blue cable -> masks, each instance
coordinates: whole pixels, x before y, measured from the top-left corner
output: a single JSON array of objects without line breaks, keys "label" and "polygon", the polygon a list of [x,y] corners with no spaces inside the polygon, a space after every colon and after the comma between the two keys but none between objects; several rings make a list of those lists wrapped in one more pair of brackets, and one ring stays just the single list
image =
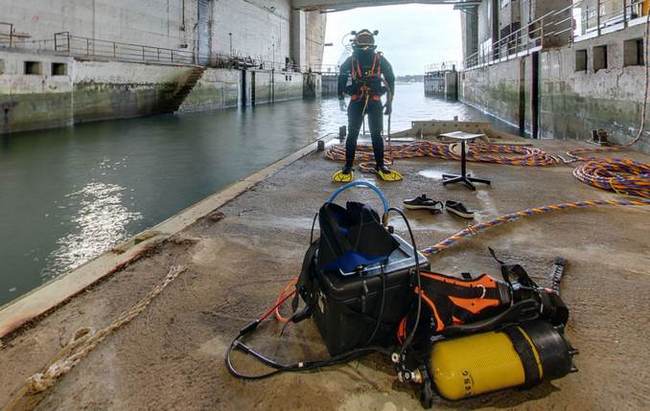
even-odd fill
[{"label": "blue cable", "polygon": [[343,192],[351,188],[361,186],[369,188],[375,192],[381,200],[383,204],[384,210],[384,214],[388,212],[389,204],[386,198],[381,190],[373,184],[366,181],[358,180],[347,184],[341,187],[331,194],[327,201],[328,203],[332,203],[336,198],[339,195]]}]

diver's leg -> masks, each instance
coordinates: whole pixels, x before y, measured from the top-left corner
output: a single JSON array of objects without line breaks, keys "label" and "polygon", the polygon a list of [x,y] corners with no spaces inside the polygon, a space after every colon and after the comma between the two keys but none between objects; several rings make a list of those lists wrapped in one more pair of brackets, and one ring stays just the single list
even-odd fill
[{"label": "diver's leg", "polygon": [[354,161],[357,144],[357,140],[363,119],[363,104],[359,101],[355,102],[350,102],[348,109],[348,134],[346,142],[346,159],[345,168],[352,168]]},{"label": "diver's leg", "polygon": [[368,103],[367,111],[374,155],[377,169],[384,167],[384,142],[382,137],[383,125],[383,113],[382,106],[380,101],[372,101]]}]

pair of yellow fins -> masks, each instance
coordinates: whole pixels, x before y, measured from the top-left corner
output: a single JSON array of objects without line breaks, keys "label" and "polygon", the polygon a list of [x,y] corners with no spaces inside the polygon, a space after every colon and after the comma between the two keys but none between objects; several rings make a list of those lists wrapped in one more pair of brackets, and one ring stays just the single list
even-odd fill
[{"label": "pair of yellow fins", "polygon": [[[394,170],[384,170],[380,169],[375,172],[380,179],[387,182],[395,182],[403,180],[403,176],[398,172]],[[347,170],[338,170],[332,177],[332,181],[335,183],[348,183],[354,180],[354,173],[351,169],[346,173]]]}]

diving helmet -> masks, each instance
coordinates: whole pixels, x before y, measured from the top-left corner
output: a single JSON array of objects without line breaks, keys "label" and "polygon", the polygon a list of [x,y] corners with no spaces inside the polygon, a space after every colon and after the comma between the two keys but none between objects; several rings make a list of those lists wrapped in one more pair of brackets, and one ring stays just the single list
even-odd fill
[{"label": "diving helmet", "polygon": [[378,35],[378,31],[376,30],[372,32],[368,29],[364,29],[358,32],[354,31],[350,33],[354,36],[352,43],[353,48],[363,50],[372,50],[376,49],[375,41],[374,36]]}]

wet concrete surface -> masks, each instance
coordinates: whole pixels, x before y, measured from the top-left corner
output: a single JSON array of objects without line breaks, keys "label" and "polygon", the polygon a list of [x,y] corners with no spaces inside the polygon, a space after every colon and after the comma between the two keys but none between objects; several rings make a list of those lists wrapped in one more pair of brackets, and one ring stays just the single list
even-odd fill
[{"label": "wet concrete surface", "polygon": [[[40,409],[356,409],[386,410],[421,409],[412,389],[397,382],[388,359],[376,355],[318,372],[283,375],[261,382],[243,382],[230,377],[224,365],[224,351],[239,329],[270,306],[286,283],[298,273],[308,241],[311,218],[335,187],[328,179],[338,165],[315,154],[293,164],[219,209],[226,215],[221,221],[200,220],[157,248],[155,252],[75,298],[45,318],[5,340],[0,353],[0,404],[4,404],[26,378],[39,370],[81,326],[102,328],[145,294],[176,264],[188,267],[138,318],[112,335],[51,389],[40,404]],[[503,258],[521,263],[543,284],[556,255],[569,260],[561,291],[572,312],[566,335],[581,352],[575,360],[580,372],[526,391],[508,390],[461,402],[435,401],[436,408],[607,409],[646,409],[650,403],[647,366],[650,362],[648,316],[650,301],[650,210],[636,207],[569,211],[536,217],[488,231],[431,258],[432,269],[450,274],[487,272],[498,277],[499,269],[486,250],[491,245]],[[530,168],[471,163],[471,169],[478,175],[493,179],[491,188],[480,185],[474,193],[459,185],[443,187],[439,179],[422,176],[458,170],[459,163],[428,159],[415,159],[396,163],[407,179],[401,183],[378,183],[393,205],[399,206],[402,199],[425,193],[437,200],[457,199],[476,211],[479,222],[519,209],[565,201],[618,198],[613,194],[584,185],[571,176],[572,167]],[[250,342],[267,354],[286,361],[323,358],[327,352],[312,321],[289,327],[282,338],[279,334],[280,326],[271,321],[262,326]],[[468,223],[445,213],[436,216],[421,211],[408,213],[421,249],[463,228]],[[353,190],[341,195],[340,202],[353,198],[379,207],[379,202],[369,190]],[[576,143],[547,141],[538,143],[551,152],[562,152]],[[250,372],[262,371],[259,365],[238,354],[234,357],[241,369]],[[649,162],[649,156],[625,152],[625,156]],[[397,232],[405,234],[403,223],[393,220]]]}]

